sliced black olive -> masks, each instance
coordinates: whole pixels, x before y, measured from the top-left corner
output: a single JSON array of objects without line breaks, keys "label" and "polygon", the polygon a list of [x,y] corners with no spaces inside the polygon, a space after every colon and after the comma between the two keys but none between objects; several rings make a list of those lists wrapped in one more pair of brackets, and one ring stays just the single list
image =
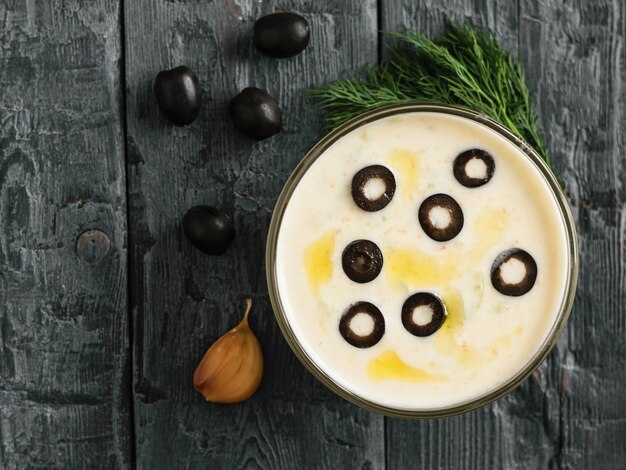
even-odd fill
[{"label": "sliced black olive", "polygon": [[[459,154],[456,158],[453,165],[453,172],[455,177],[461,185],[471,188],[479,187],[487,183],[493,176],[495,169],[495,162],[492,156],[486,151],[479,149],[470,149]],[[484,174],[474,174],[471,170],[468,175],[468,164],[476,159],[484,165]]]},{"label": "sliced black olive", "polygon": [[[522,296],[532,289],[536,281],[538,270],[537,265],[533,257],[527,252],[518,248],[512,248],[501,253],[497,256],[492,265],[491,272],[491,281],[494,288],[499,292],[508,296]],[[517,282],[512,283],[505,280],[506,275],[503,275],[504,266],[507,262],[515,260],[523,264],[524,272],[523,277]]]},{"label": "sliced black olive", "polygon": [[[373,212],[381,210],[389,204],[394,195],[396,187],[395,177],[389,169],[381,165],[372,165],[359,170],[354,176],[352,182],[352,196],[357,206],[366,211]],[[372,184],[377,182],[382,184],[384,188],[380,194],[368,194],[370,190],[368,183]]]},{"label": "sliced black olive", "polygon": [[418,219],[422,228],[427,235],[434,240],[441,242],[450,240],[457,236],[463,227],[464,223],[464,217],[460,206],[451,196],[440,193],[428,197],[421,203],[418,213]]},{"label": "sliced black olive", "polygon": [[282,112],[278,104],[274,98],[263,90],[253,87],[248,87],[231,100],[229,110],[231,119],[236,127],[244,134],[248,137],[254,140],[263,140],[279,132],[282,127]]},{"label": "sliced black olive", "polygon": [[352,281],[359,283],[366,283],[371,281],[377,277],[382,270],[383,262],[383,256],[381,251],[377,245],[373,242],[368,240],[357,240],[350,243],[344,250],[342,256],[342,266],[345,273]]},{"label": "sliced black olive", "polygon": [[[443,303],[438,297],[430,293],[425,292],[422,292],[411,295],[404,303],[402,309],[402,322],[406,330],[413,335],[421,337],[429,336],[436,332],[443,324],[447,315],[447,312]],[[426,323],[416,323],[414,316],[414,312],[418,307],[423,307],[431,311],[431,315],[430,320]]]},{"label": "sliced black olive", "polygon": [[[351,305],[341,318],[339,324],[339,331],[343,338],[350,344],[358,348],[369,348],[379,342],[385,332],[385,323],[384,318],[380,310],[374,305],[368,302],[361,301]],[[352,323],[353,319],[360,314],[368,315],[371,319],[373,324],[370,332],[363,334],[354,330]]]},{"label": "sliced black olive", "polygon": [[308,46],[310,35],[310,29],[307,20],[301,16],[297,14],[289,12],[282,12],[272,14],[262,17],[255,22],[254,27],[254,45],[263,53],[276,58],[284,58],[296,55]]},{"label": "sliced black olive", "polygon": [[224,253],[234,238],[235,234],[234,225],[232,220],[227,214],[220,210],[209,206],[195,206],[188,210],[183,219],[183,230],[186,236],[195,247],[204,252],[211,255],[220,255]]},{"label": "sliced black olive", "polygon": [[157,76],[154,83],[154,91],[159,108],[166,118],[174,124],[179,126],[183,126],[189,124],[195,120],[199,113],[201,105],[201,90],[198,78],[192,70],[184,66],[180,66],[173,69],[160,72]]}]

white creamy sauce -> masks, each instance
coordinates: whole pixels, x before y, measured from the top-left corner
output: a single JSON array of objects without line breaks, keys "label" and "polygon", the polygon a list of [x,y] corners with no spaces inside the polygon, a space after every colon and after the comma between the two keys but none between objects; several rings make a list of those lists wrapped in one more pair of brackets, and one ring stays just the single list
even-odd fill
[{"label": "white creamy sauce", "polygon": [[519,284],[524,278],[526,274],[526,269],[524,263],[512,257],[500,266],[500,275],[503,281],[507,284]]},{"label": "white creamy sauce", "polygon": [[365,197],[369,200],[376,200],[381,197],[384,193],[386,189],[385,183],[382,179],[378,178],[369,178],[363,188],[363,193]]},{"label": "white creamy sauce", "polygon": [[450,211],[443,207],[439,206],[435,206],[429,211],[428,216],[430,221],[435,228],[440,229],[444,229],[448,227],[452,221]]},{"label": "white creamy sauce", "polygon": [[431,322],[433,314],[433,309],[428,305],[421,305],[414,309],[411,317],[414,323],[420,326],[425,325]]},{"label": "white creamy sauce", "polygon": [[[411,113],[373,121],[341,138],[322,154],[301,179],[286,208],[279,232],[277,247],[277,284],[286,317],[302,347],[317,365],[342,387],[365,399],[387,406],[404,409],[438,408],[471,400],[489,393],[514,376],[535,355],[554,324],[564,292],[568,267],[566,237],[554,196],[531,161],[517,147],[491,129],[467,119],[436,113]],[[506,297],[492,288],[489,269],[498,255],[509,248],[520,248],[531,254],[539,268],[535,286],[521,297]],[[458,236],[447,242],[435,242],[424,233],[416,216],[422,200],[437,193],[446,193],[455,199],[463,210],[464,226]],[[356,206],[350,193],[353,174],[369,165],[384,165],[393,172],[397,185],[393,200],[379,212],[367,212]],[[379,308],[385,319],[385,332],[379,342],[370,348],[353,348],[339,333],[338,322],[348,307],[358,301],[370,302]],[[448,315],[440,330],[427,337],[415,337],[404,328],[400,312],[406,299],[416,292],[430,292],[443,299]],[[342,251],[352,240],[369,239],[379,246],[384,260],[381,272],[373,281],[361,284],[351,281],[342,270]],[[492,155],[497,166],[491,180],[479,188],[465,188],[453,176],[453,161],[461,152],[473,148],[483,149]],[[521,280],[525,272],[523,264],[513,260],[500,268],[506,282]],[[375,324],[363,313],[352,320],[351,326],[357,334],[369,335]],[[469,177],[485,177],[487,168],[476,158],[465,167]],[[428,324],[433,314],[427,309],[416,309],[412,319],[419,324]],[[434,226],[447,226],[449,215],[432,210],[430,216]],[[365,193],[374,199],[385,190],[374,180]]]},{"label": "white creamy sauce", "polygon": [[465,172],[470,178],[477,179],[485,179],[487,176],[487,167],[485,163],[482,159],[478,158],[471,158],[467,163],[465,167]]},{"label": "white creamy sauce", "polygon": [[356,335],[364,337],[370,335],[374,329],[374,322],[371,316],[365,313],[358,313],[350,320],[350,328]]}]

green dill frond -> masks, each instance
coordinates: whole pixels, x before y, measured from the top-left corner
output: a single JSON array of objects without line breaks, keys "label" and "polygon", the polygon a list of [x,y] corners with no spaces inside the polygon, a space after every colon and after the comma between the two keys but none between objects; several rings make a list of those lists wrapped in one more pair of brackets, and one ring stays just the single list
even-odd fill
[{"label": "green dill frond", "polygon": [[442,103],[463,106],[483,114],[501,123],[526,141],[552,166],[541,137],[521,64],[499,45],[492,35],[478,32],[470,26],[451,23],[443,37],[432,40],[419,33],[408,30],[387,34],[395,41],[390,49],[391,60],[375,69],[367,70],[364,78],[352,78],[338,81],[309,92],[326,112],[326,122],[329,128],[334,128],[365,112],[388,105],[416,101]]}]

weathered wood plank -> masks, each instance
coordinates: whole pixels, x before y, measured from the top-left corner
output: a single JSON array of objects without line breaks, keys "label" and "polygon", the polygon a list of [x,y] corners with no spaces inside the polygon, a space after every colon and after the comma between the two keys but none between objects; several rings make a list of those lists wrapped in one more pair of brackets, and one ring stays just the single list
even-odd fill
[{"label": "weathered wood plank", "polygon": [[[276,3],[276,8],[300,10],[312,24],[311,44],[303,54],[283,61],[264,57],[253,48],[250,34],[255,19],[274,10],[272,2],[184,2],[137,0],[125,3],[130,208],[130,243],[133,286],[131,297],[134,318],[137,455],[140,468],[304,468],[381,468],[384,464],[383,419],[343,402],[317,383],[295,359],[279,332],[267,299],[263,261],[266,234],[273,205],[289,172],[321,133],[321,118],[303,98],[302,89],[331,80],[341,71],[377,61],[376,8],[375,1]],[[245,403],[231,406],[207,404],[194,389],[191,380],[194,369],[208,345],[239,321],[246,296],[255,300],[251,322],[264,350],[266,365],[265,378],[257,395]],[[174,128],[161,117],[152,94],[152,81],[160,70],[186,64],[198,73],[204,92],[204,104],[199,119],[188,128]],[[284,111],[285,129],[281,134],[256,145],[235,131],[226,113],[229,99],[250,84],[266,89],[277,98]],[[181,234],[180,222],[187,208],[199,203],[220,206],[234,214],[238,238],[223,257],[209,257],[194,249]]]},{"label": "weathered wood plank", "polygon": [[559,412],[552,425],[560,447],[554,463],[558,468],[587,468],[622,469],[626,467],[626,355],[624,306],[626,302],[626,124],[624,83],[626,79],[625,45],[626,35],[626,3],[618,0],[577,1],[571,2],[520,2],[520,53],[527,67],[530,82],[534,85],[549,147],[566,181],[568,195],[576,213],[580,238],[581,272],[576,302],[569,327],[552,357],[547,380]]},{"label": "weathered wood plank", "polygon": [[121,42],[119,1],[113,0],[100,2],[58,1],[1,1],[0,7],[0,469],[44,468],[122,468],[130,466],[130,415],[127,389],[130,382],[125,237],[126,221],[120,75]]},{"label": "weathered wood plank", "polygon": [[564,2],[457,2],[451,5],[427,0],[416,4],[392,0],[384,0],[382,12],[384,30],[406,25],[430,34],[438,34],[446,17],[488,27],[506,47],[518,54],[526,67],[528,79],[534,91],[547,142],[559,172],[564,177],[578,223],[581,240],[581,273],[577,302],[569,325],[556,350],[531,378],[513,393],[485,409],[447,420],[414,423],[387,420],[387,455],[391,468],[570,468],[623,468],[626,463],[626,446],[622,443],[626,430],[626,404],[622,390],[626,385],[623,305],[626,295],[624,276],[625,244],[625,129],[623,81],[626,76],[624,60],[624,3],[608,0]]}]

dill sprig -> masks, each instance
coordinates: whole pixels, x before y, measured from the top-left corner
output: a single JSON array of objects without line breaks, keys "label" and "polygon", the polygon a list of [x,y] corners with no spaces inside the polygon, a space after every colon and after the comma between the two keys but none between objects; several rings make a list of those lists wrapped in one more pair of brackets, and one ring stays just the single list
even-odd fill
[{"label": "dill sprig", "polygon": [[501,123],[527,142],[552,166],[538,129],[537,117],[533,109],[521,64],[499,45],[492,35],[478,32],[469,25],[463,27],[451,22],[446,32],[441,38],[432,40],[419,33],[409,30],[388,34],[398,42],[390,49],[391,60],[375,69],[368,69],[364,78],[351,78],[335,82],[309,93],[318,100],[320,107],[326,111],[326,122],[329,128],[334,128],[364,112],[388,105],[409,102],[435,102],[463,106],[483,114]]}]

